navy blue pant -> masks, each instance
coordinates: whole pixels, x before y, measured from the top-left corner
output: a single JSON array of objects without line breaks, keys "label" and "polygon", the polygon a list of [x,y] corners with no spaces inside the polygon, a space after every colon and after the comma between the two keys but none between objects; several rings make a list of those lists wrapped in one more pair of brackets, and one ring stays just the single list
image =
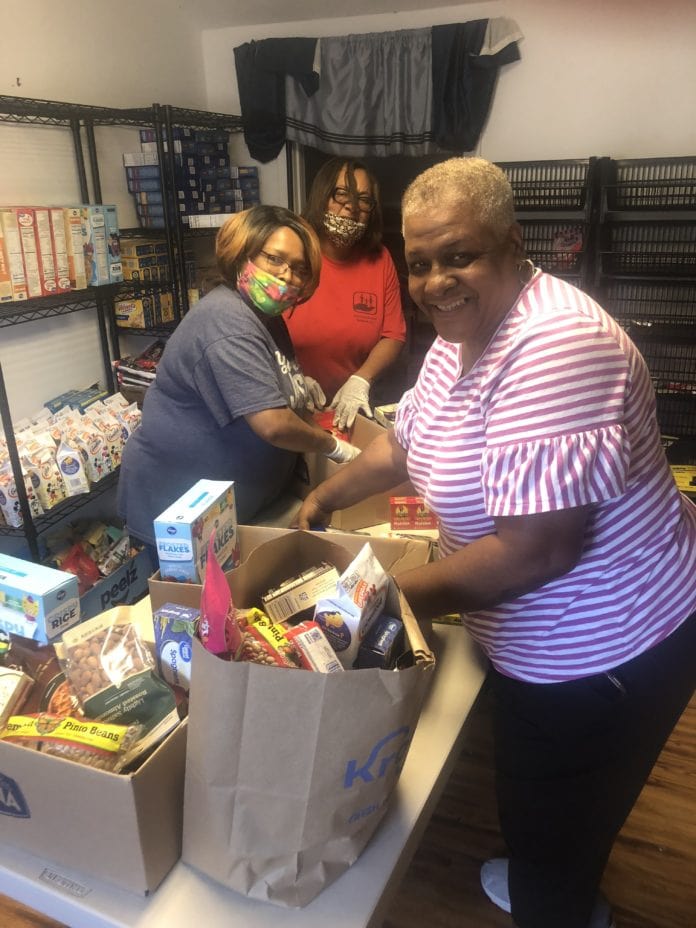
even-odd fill
[{"label": "navy blue pant", "polygon": [[696,688],[696,612],[667,639],[640,656],[607,673],[559,684],[534,684],[517,681],[492,670],[489,676],[495,699],[494,708],[496,782],[501,828],[510,853],[509,884],[513,918],[518,928],[586,928],[613,843],[635,803],[663,747]]}]

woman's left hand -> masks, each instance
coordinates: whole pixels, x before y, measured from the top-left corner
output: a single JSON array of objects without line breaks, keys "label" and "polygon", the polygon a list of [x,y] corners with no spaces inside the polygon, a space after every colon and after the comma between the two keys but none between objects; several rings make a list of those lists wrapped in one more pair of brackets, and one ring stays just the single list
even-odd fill
[{"label": "woman's left hand", "polygon": [[304,378],[308,393],[308,403],[307,407],[310,412],[323,410],[326,404],[326,397],[319,383],[313,378],[305,375]]}]

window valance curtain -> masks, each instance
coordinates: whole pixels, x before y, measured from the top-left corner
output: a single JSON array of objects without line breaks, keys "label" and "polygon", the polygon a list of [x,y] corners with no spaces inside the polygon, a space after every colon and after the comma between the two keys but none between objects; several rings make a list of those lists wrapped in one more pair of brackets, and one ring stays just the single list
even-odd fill
[{"label": "window valance curtain", "polygon": [[262,163],[277,157],[287,139],[330,153],[356,157],[374,155],[418,155],[441,151],[464,152],[475,149],[490,108],[500,67],[521,58],[517,44],[522,35],[515,21],[504,17],[424,28],[316,39],[301,38],[271,39],[247,43],[234,49],[245,138],[251,155]]}]

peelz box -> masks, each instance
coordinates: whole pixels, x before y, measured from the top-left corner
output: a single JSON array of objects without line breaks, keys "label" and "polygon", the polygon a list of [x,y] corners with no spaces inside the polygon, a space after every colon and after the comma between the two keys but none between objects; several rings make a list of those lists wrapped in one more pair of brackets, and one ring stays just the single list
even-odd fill
[{"label": "peelz box", "polygon": [[159,562],[160,575],[163,579],[184,583],[201,583],[204,576],[209,536],[214,531],[215,539],[214,548],[221,567],[226,570],[237,565],[239,558],[236,506],[233,482],[200,480],[154,520],[155,539]]},{"label": "peelz box", "polygon": [[73,574],[36,564],[0,553],[0,630],[33,639],[45,643],[59,636],[67,629],[79,623],[81,616],[77,577]]}]

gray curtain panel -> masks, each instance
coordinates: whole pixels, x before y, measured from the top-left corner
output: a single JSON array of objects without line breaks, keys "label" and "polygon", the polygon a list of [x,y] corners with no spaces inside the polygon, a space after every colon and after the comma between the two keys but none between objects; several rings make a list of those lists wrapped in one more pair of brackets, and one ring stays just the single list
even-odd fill
[{"label": "gray curtain panel", "polygon": [[383,33],[360,34],[320,39],[321,78],[319,91],[309,98],[295,78],[286,77],[286,135],[289,140],[337,155],[360,156],[416,155],[436,150],[431,141],[432,78],[432,51],[431,32],[431,27]]}]

